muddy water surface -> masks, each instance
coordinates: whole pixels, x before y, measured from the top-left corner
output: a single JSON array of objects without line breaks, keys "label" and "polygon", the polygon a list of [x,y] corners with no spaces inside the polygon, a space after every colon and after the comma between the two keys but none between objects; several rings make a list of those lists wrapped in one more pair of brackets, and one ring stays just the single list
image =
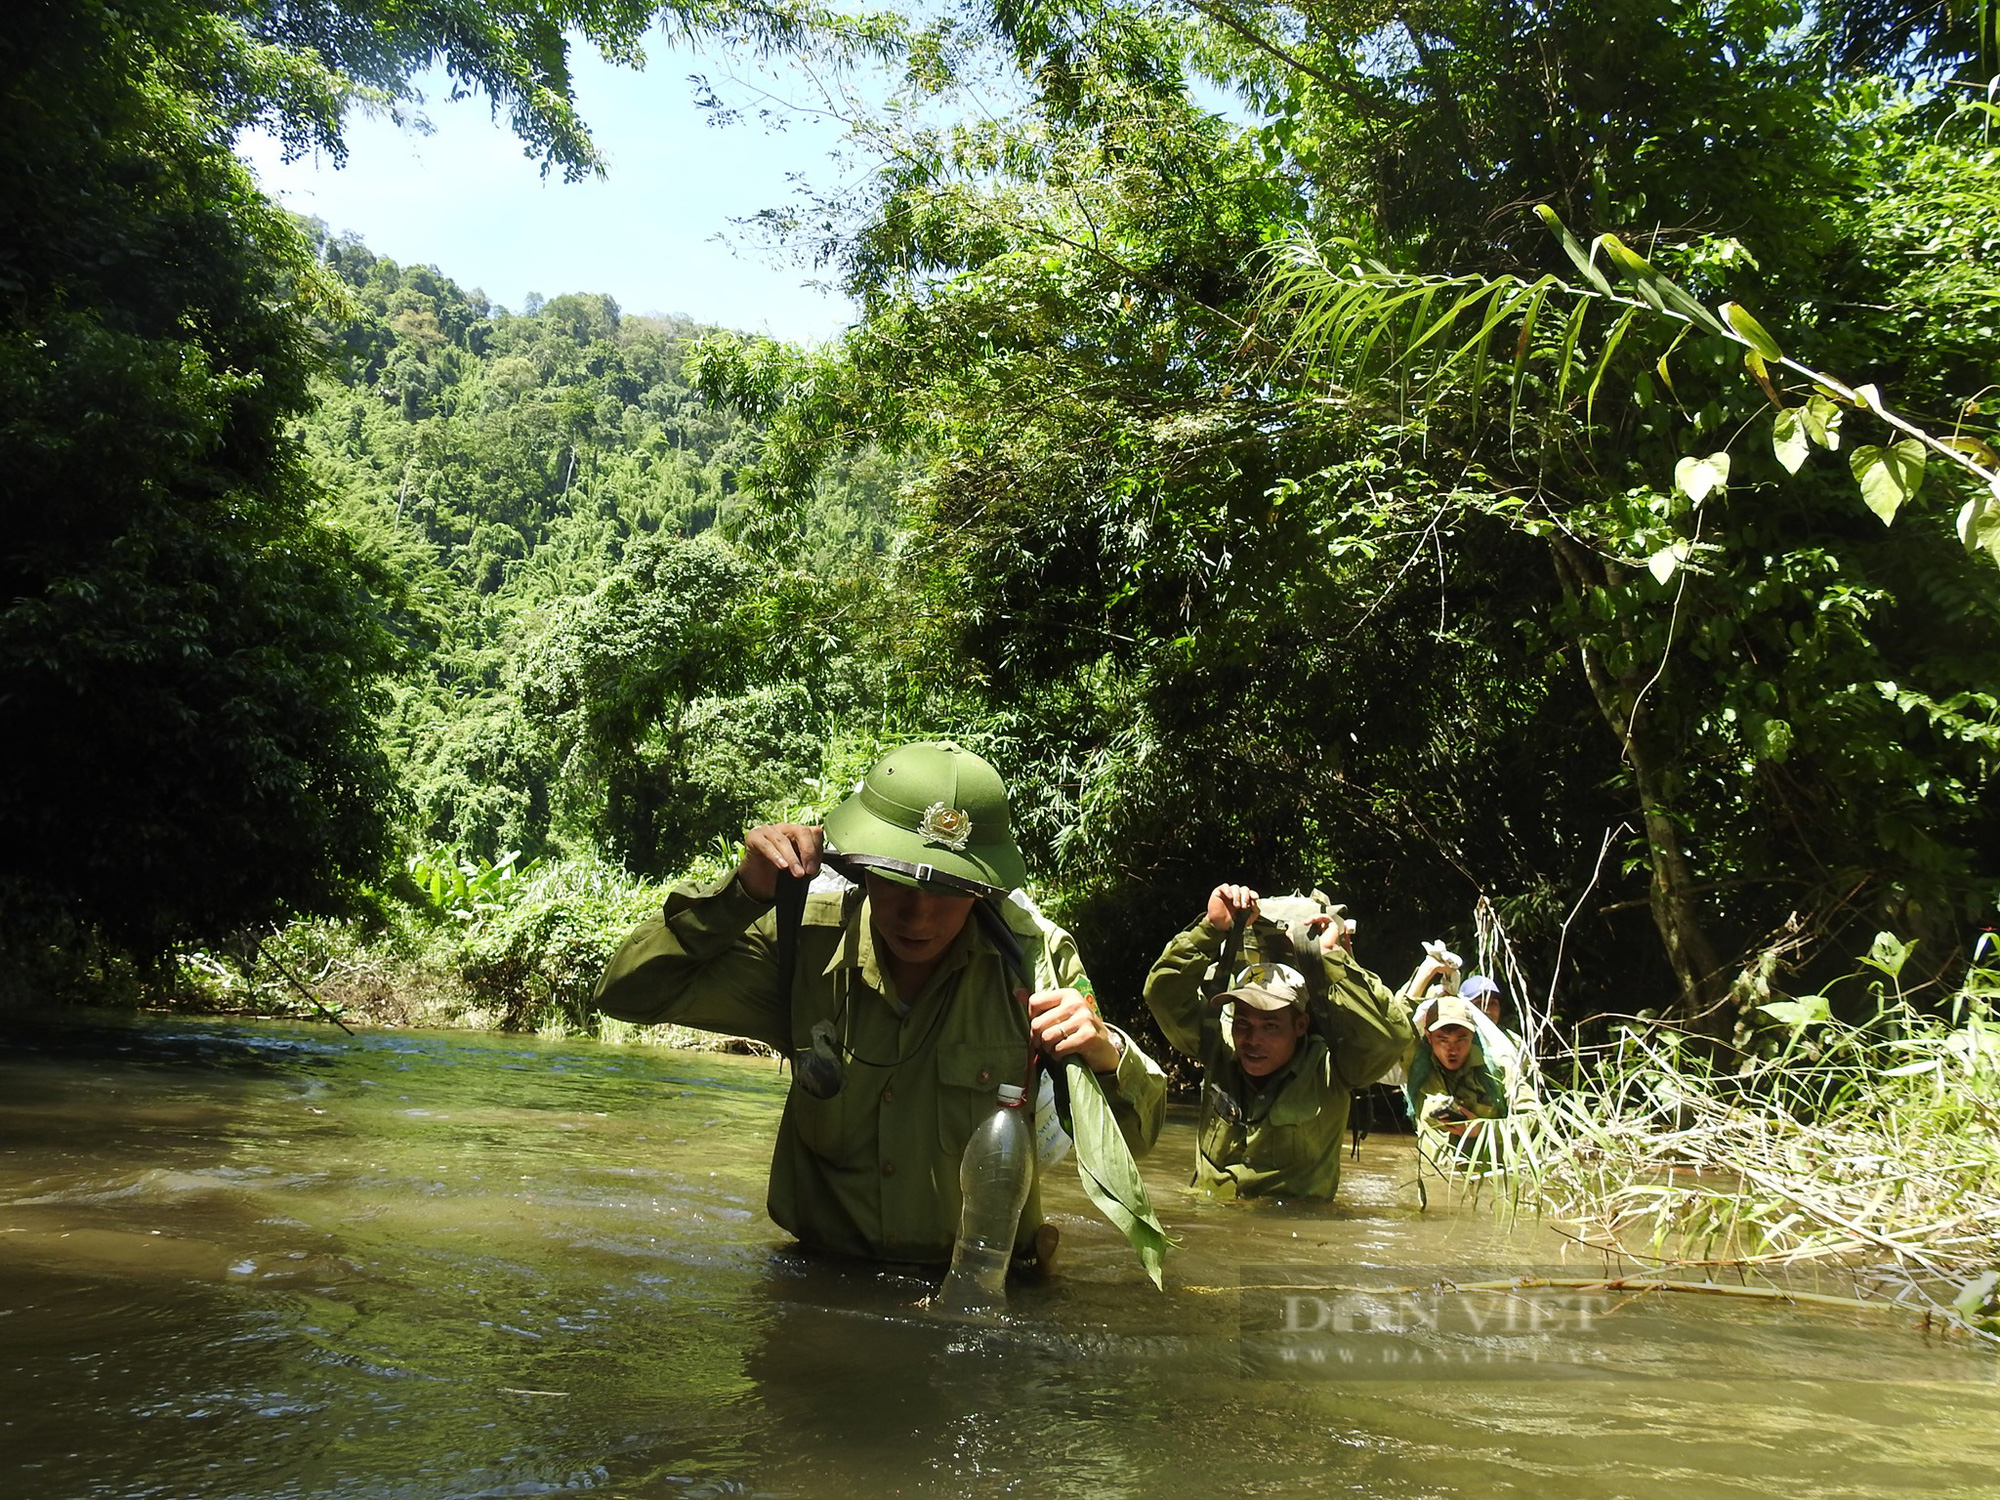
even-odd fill
[{"label": "muddy water surface", "polygon": [[1906,1318],[1807,1310],[1716,1295],[1432,1294],[1436,1279],[1601,1270],[1550,1229],[1502,1229],[1482,1207],[1418,1201],[1407,1139],[1371,1137],[1330,1211],[1207,1204],[1180,1191],[1193,1141],[1179,1114],[1146,1166],[1157,1203],[1180,1243],[1158,1293],[1060,1166],[1043,1201],[1064,1234],[1061,1276],[1014,1292],[1007,1323],[967,1327],[929,1314],[923,1275],[801,1258],[763,1215],[763,1179],[785,1081],[766,1061],[508,1038],[159,1020],[95,1026],[11,1019],[0,1032],[0,1490],[30,1500],[226,1497],[779,1496],[1763,1496],[2000,1495],[2000,1397],[1992,1355],[1926,1336]]}]

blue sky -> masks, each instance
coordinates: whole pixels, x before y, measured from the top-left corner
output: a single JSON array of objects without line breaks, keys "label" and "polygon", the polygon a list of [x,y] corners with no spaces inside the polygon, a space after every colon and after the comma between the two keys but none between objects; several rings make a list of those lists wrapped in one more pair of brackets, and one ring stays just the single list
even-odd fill
[{"label": "blue sky", "polygon": [[609,178],[569,184],[553,173],[547,180],[483,97],[451,103],[443,76],[420,79],[435,134],[420,137],[356,112],[345,130],[351,156],[343,169],[312,157],[286,166],[269,138],[249,137],[238,144],[266,189],[295,211],[320,218],[335,232],[354,231],[375,251],[406,264],[428,264],[518,312],[528,293],[605,292],[629,313],[677,313],[727,327],[811,342],[831,337],[847,326],[853,309],[837,293],[808,286],[816,274],[808,267],[774,264],[752,244],[734,249],[718,240],[733,219],[785,204],[790,195],[787,173],[802,173],[818,187],[838,185],[828,154],[840,141],[837,125],[805,117],[774,133],[753,121],[717,129],[692,101],[690,73],[722,74],[715,60],[656,45],[644,73],[606,66],[587,45],[573,58],[577,100],[608,163]]}]

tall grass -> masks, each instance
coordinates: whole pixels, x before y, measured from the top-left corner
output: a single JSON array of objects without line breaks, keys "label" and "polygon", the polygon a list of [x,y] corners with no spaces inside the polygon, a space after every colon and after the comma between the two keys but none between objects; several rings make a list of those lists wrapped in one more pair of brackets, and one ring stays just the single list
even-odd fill
[{"label": "tall grass", "polygon": [[1948,1310],[1985,1333],[1996,1329],[1991,1301],[2000,1257],[2000,970],[1975,964],[1961,989],[1939,1008],[1919,1008],[1901,990],[1898,977],[1910,950],[1886,934],[1878,938],[1854,979],[1830,993],[1762,1004],[1742,1049],[1724,1050],[1657,1025],[1627,1024],[1603,1047],[1577,1053],[1567,1085],[1550,1089],[1517,1166],[1539,1211],[1579,1226],[1586,1241],[1619,1254],[1656,1263],[1780,1267],[1827,1263],[1858,1274],[1874,1291]]}]

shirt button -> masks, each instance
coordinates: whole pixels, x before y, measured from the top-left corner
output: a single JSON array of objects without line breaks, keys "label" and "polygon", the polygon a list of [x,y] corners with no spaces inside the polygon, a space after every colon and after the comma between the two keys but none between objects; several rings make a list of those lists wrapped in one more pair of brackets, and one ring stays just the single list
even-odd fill
[{"label": "shirt button", "polygon": [[887,1104],[893,1104],[895,1097],[893,1087],[885,1087],[881,1096],[882,1103]]},{"label": "shirt button", "polygon": [[989,1083],[991,1076],[989,1070],[982,1068],[976,1076],[976,1083],[983,1085]]},{"label": "shirt button", "polygon": [[883,1164],[882,1173],[886,1178],[895,1175],[896,1167],[894,1161],[888,1161]]}]

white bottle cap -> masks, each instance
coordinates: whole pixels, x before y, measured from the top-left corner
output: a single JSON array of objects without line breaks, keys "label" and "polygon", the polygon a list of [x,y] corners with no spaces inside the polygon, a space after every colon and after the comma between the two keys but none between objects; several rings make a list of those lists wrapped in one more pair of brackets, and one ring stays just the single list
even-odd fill
[{"label": "white bottle cap", "polygon": [[1022,1086],[1015,1084],[1000,1084],[997,1091],[998,1102],[1003,1106],[1010,1107],[1020,1106],[1025,1097],[1025,1091]]}]

